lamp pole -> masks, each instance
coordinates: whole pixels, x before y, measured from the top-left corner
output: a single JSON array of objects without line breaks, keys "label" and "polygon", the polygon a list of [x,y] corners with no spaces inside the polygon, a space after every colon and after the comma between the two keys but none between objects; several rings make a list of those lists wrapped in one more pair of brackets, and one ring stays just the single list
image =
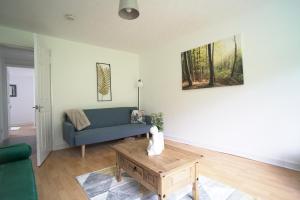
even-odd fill
[{"label": "lamp pole", "polygon": [[138,110],[140,110],[140,106],[139,102],[140,98],[139,91],[139,86],[138,88]]},{"label": "lamp pole", "polygon": [[143,86],[143,83],[141,79],[139,79],[137,83],[138,91],[138,111],[140,108],[140,88],[144,87]]}]

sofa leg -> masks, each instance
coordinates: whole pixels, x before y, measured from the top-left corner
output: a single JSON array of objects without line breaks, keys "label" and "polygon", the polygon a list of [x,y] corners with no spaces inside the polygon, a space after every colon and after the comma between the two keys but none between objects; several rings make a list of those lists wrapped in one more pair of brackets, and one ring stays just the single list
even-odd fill
[{"label": "sofa leg", "polygon": [[149,140],[150,135],[149,137],[149,133],[146,133],[147,140],[148,138]]},{"label": "sofa leg", "polygon": [[81,155],[83,159],[85,156],[85,145],[81,145]]}]

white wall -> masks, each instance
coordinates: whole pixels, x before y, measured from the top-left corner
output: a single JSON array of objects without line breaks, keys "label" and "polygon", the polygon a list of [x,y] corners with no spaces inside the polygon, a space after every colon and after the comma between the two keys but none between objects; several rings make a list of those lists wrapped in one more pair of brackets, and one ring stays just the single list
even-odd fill
[{"label": "white wall", "polygon": [[[300,62],[299,58],[300,46],[300,30],[299,26],[300,12],[299,13],[300,3],[296,1],[276,1],[271,5],[252,11],[236,19],[229,19],[185,36],[168,44],[143,53],[140,58],[141,67],[140,72],[145,85],[142,91],[142,106],[148,113],[162,111],[165,115],[165,133],[169,138],[183,142],[270,163],[300,170],[300,89]],[[230,36],[241,32],[244,67],[244,73],[245,85],[239,86],[192,90],[185,91],[181,90],[181,58],[180,53],[189,49]]]},{"label": "white wall", "polygon": [[[42,41],[44,42],[51,51],[52,82],[53,100],[53,130],[54,142],[53,140],[54,149],[64,148],[66,145],[62,137],[62,128],[63,114],[65,110],[73,108],[80,108],[84,109],[89,108],[117,107],[126,106],[137,106],[137,93],[136,82],[139,78],[139,60],[138,55],[122,51],[118,51],[69,41],[51,37],[41,36]],[[97,99],[96,62],[102,62],[111,64],[112,92],[112,101],[104,102],[98,102]]]},{"label": "white wall", "polygon": [[33,36],[31,32],[24,31],[16,29],[8,28],[9,27],[0,26],[0,44],[10,45],[24,47],[33,47]]},{"label": "white wall", "polygon": [[30,124],[34,124],[35,120],[35,111],[32,107],[34,106],[34,69],[32,68],[24,68],[8,67],[7,70],[8,75],[8,79],[9,84],[15,84],[17,87],[17,97],[9,97],[9,125],[14,126]]}]

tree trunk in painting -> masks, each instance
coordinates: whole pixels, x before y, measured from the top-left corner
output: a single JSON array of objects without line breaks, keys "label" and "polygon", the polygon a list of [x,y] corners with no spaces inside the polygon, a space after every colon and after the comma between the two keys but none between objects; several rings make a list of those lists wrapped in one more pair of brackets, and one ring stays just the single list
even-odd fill
[{"label": "tree trunk in painting", "polygon": [[210,74],[209,85],[210,86],[212,86],[210,87],[214,86],[215,79],[214,74],[214,70],[213,57],[212,46],[213,45],[209,44],[207,46],[208,53],[209,67]]},{"label": "tree trunk in painting", "polygon": [[200,76],[199,81],[202,81],[203,77],[203,73],[201,67],[201,48],[199,48],[198,53],[198,68],[200,72]]},{"label": "tree trunk in painting", "polygon": [[187,80],[187,76],[185,71],[186,67],[186,63],[184,57],[184,53],[182,53],[181,56],[182,71],[182,80],[185,81]]},{"label": "tree trunk in painting", "polygon": [[189,51],[188,52],[188,57],[190,65],[190,69],[189,67],[190,71],[191,76],[193,82],[194,81],[195,81],[194,67],[195,69],[194,65],[193,52],[192,53],[193,50]]},{"label": "tree trunk in painting", "polygon": [[231,78],[233,78],[235,69],[236,62],[237,56],[237,47],[236,36],[234,36],[234,40],[233,38],[235,47],[234,52],[234,60],[231,73]]},{"label": "tree trunk in painting", "polygon": [[[206,48],[205,61],[205,65],[208,66],[209,64],[208,53],[208,49],[206,46],[205,50]],[[205,74],[205,69],[203,65],[202,67],[203,74],[203,78]],[[206,77],[205,76],[205,78],[206,78]]]},{"label": "tree trunk in painting", "polygon": [[213,73],[213,79],[214,79],[213,83],[215,84],[216,80],[215,79],[215,70],[214,61],[214,57],[215,53],[214,52],[215,48],[215,44],[213,42],[211,47],[212,49],[212,55],[211,53],[212,59]]},{"label": "tree trunk in painting", "polygon": [[185,64],[185,68],[187,79],[190,87],[191,85],[192,87],[192,79],[190,71],[190,62],[188,56],[189,58],[188,53],[189,52],[185,52],[184,55],[184,59],[186,63]]}]

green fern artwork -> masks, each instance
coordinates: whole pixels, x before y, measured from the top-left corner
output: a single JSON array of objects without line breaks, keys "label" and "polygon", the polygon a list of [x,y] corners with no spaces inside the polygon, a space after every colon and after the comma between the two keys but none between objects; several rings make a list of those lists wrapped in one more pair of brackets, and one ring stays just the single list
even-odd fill
[{"label": "green fern artwork", "polygon": [[97,77],[97,93],[98,101],[110,101],[112,100],[111,87],[111,71],[110,64],[102,63],[96,63]]}]

